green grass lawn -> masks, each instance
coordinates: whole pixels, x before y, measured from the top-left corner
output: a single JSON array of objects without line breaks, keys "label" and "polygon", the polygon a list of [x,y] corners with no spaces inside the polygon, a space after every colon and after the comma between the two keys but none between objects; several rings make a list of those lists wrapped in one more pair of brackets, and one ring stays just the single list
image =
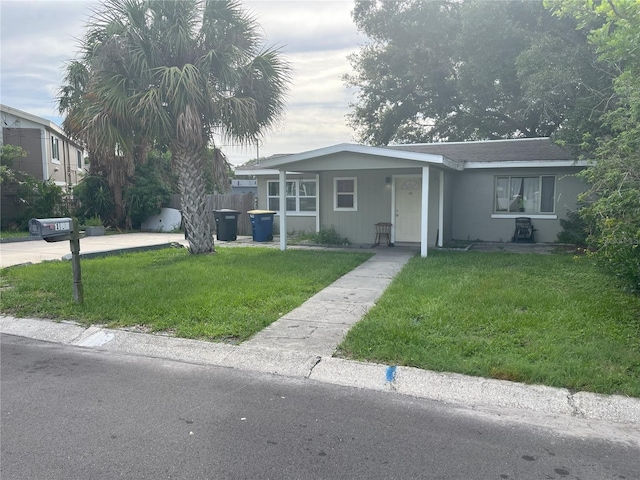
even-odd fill
[{"label": "green grass lawn", "polygon": [[182,337],[232,341],[240,341],[248,338],[305,301],[311,296],[370,257],[369,253],[289,250],[285,252],[264,248],[218,248],[216,255],[191,255],[182,249],[170,249],[81,261],[85,302],[82,306],[74,304],[72,297],[72,268],[70,262],[51,262],[2,270],[0,311],[17,316],[76,320],[86,324],[97,323],[106,324],[112,327],[142,325],[154,331],[168,331]]},{"label": "green grass lawn", "polygon": [[1,230],[0,233],[0,238],[6,239],[8,238],[29,237],[30,235],[31,234],[27,231],[9,230]]},{"label": "green grass lawn", "polygon": [[610,394],[616,393],[640,397],[640,298],[623,292],[615,285],[615,281],[591,264],[588,258],[574,258],[569,255],[548,255],[466,252],[435,252],[426,259],[413,258],[366,317],[351,330],[339,349],[341,355],[356,359],[502,379]]}]

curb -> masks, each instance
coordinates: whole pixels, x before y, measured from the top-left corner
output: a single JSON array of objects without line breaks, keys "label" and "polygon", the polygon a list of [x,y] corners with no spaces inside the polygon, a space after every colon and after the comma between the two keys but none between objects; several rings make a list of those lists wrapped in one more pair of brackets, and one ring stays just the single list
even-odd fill
[{"label": "curb", "polygon": [[585,392],[573,393],[567,389],[467,376],[453,373],[441,373],[409,367],[397,367],[315,355],[311,353],[280,350],[280,349],[239,346],[97,327],[85,327],[73,322],[56,322],[48,320],[0,316],[0,333],[56,343],[119,353],[166,359],[204,365],[212,365],[290,377],[302,378],[330,384],[395,393],[470,408],[500,408],[534,412],[552,416],[559,415],[583,419],[640,425],[640,399],[616,395],[604,395]]},{"label": "curb", "polygon": [[[180,248],[184,247],[180,243],[174,242],[168,242],[166,243],[145,246],[131,247],[126,247],[113,250],[108,250],[96,252],[80,253],[79,255],[81,259],[89,259],[120,255],[130,253],[158,250],[169,248]],[[70,253],[63,256],[60,260],[67,261],[72,260],[72,254]]]}]

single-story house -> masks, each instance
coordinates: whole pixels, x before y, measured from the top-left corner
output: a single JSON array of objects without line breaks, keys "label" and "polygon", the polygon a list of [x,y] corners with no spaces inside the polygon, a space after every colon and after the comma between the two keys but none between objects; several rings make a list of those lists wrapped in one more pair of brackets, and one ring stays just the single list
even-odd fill
[{"label": "single-story house", "polygon": [[[537,242],[554,242],[561,228],[560,221],[577,208],[576,198],[587,186],[574,175],[586,166],[585,162],[576,160],[568,151],[556,145],[548,138],[521,139],[400,145],[383,147],[342,144],[296,154],[275,156],[263,161],[260,165],[236,170],[237,175],[255,175],[258,186],[258,208],[277,211],[276,223],[281,233],[281,249],[286,248],[286,236],[295,232],[314,232],[329,226],[354,243],[374,243],[376,223],[391,223],[391,242],[395,244],[420,244],[422,256],[427,256],[427,247],[442,246],[452,240],[507,242],[513,238],[516,217],[531,218]],[[286,215],[282,215],[281,205],[286,205]]]}]

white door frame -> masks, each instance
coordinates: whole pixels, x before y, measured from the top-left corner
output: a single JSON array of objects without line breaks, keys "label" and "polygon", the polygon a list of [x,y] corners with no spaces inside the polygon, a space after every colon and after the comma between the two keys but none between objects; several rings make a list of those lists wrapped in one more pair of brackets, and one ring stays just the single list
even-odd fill
[{"label": "white door frame", "polygon": [[396,243],[396,224],[395,220],[396,204],[396,180],[404,178],[421,178],[422,184],[421,213],[421,233],[420,237],[421,253],[422,258],[427,256],[428,227],[429,219],[428,220],[429,196],[429,166],[424,166],[420,174],[408,174],[392,175],[391,217],[393,219],[393,224],[391,232],[391,242]]}]

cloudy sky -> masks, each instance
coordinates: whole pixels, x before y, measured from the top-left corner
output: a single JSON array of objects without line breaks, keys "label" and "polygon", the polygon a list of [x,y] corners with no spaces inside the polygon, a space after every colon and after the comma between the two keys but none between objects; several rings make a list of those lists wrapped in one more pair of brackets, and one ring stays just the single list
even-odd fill
[{"label": "cloudy sky", "polygon": [[[267,44],[280,46],[284,55],[293,66],[294,75],[283,123],[267,135],[259,149],[260,157],[279,153],[294,153],[339,143],[353,141],[353,133],[346,123],[345,116],[348,111],[348,103],[355,99],[353,91],[346,88],[340,77],[351,70],[346,57],[367,40],[357,33],[350,14],[354,0],[255,0],[241,2],[253,14],[262,28]],[[82,0],[0,0],[0,101],[4,104],[48,119],[58,124],[62,121],[57,112],[55,99],[63,77],[64,62],[76,56],[78,40],[95,2]],[[231,163],[238,165],[256,156],[255,147],[241,149],[223,145]]]}]

